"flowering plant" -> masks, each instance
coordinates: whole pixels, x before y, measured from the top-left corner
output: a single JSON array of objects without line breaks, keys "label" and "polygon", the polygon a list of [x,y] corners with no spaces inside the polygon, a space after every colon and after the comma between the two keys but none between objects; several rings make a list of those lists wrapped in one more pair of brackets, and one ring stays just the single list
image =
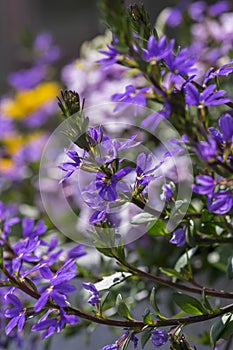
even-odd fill
[{"label": "flowering plant", "polygon": [[[202,345],[212,349],[230,349],[233,334],[233,294],[228,284],[233,277],[233,226],[232,217],[233,129],[231,75],[233,71],[231,7],[227,1],[220,1],[208,7],[204,1],[184,2],[161,13],[154,28],[143,5],[133,5],[126,9],[121,0],[99,0],[100,14],[110,32],[87,46],[82,58],[65,66],[61,74],[62,83],[68,85],[58,98],[58,105],[64,121],[58,126],[52,115],[58,114],[53,97],[58,94],[59,83],[51,80],[50,67],[59,58],[59,51],[48,34],[40,35],[32,46],[33,63],[31,68],[10,75],[9,82],[15,90],[13,95],[1,98],[1,179],[3,198],[0,204],[0,345],[5,349],[14,341],[18,347],[24,347],[23,339],[26,334],[33,343],[40,333],[42,339],[50,339],[53,334],[62,332],[69,337],[94,324],[107,325],[122,331],[110,345],[101,344],[103,350],[124,350],[132,346],[136,348],[162,347],[174,350],[193,350]],[[188,34],[188,43],[184,37],[172,39],[165,33],[171,28],[180,28]],[[194,324],[207,325],[196,337]],[[137,304],[146,305],[145,312],[137,308]],[[217,288],[218,281],[227,287]],[[57,128],[51,134],[51,126]]]}]

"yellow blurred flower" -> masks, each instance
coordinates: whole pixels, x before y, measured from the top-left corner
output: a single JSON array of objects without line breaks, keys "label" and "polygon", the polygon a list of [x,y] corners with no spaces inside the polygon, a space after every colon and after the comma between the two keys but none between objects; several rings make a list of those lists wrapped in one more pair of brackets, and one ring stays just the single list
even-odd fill
[{"label": "yellow blurred flower", "polygon": [[8,117],[16,119],[24,118],[28,115],[33,113],[39,108],[46,103],[52,101],[59,93],[60,89],[59,85],[55,82],[45,82],[30,90],[21,91],[16,93],[14,100],[10,101],[5,101],[2,106],[2,110],[4,114]]}]

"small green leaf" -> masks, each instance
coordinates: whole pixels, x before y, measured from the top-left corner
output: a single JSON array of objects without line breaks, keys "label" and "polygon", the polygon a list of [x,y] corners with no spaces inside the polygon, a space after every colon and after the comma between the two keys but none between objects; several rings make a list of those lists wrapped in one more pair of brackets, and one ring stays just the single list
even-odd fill
[{"label": "small green leaf", "polygon": [[145,331],[144,331],[141,337],[141,346],[143,350],[145,346],[149,340],[151,336],[151,331],[149,330]]},{"label": "small green leaf", "polygon": [[124,244],[123,243],[122,237],[121,237],[117,250],[117,255],[120,260],[120,261],[125,262],[126,259],[125,258]]},{"label": "small green leaf", "polygon": [[173,277],[178,278],[182,280],[187,280],[190,278],[188,277],[184,274],[180,273],[177,271],[173,269],[169,268],[160,268],[160,271],[170,277]]},{"label": "small green leaf", "polygon": [[197,249],[197,247],[190,249],[182,255],[181,256],[177,261],[174,268],[175,268],[176,271],[180,272],[183,268],[189,264],[189,261],[191,258],[195,253]]},{"label": "small green leaf", "polygon": [[188,314],[195,315],[201,315],[206,312],[205,308],[202,305],[198,300],[191,296],[180,293],[174,293],[173,298],[176,304],[184,311]]},{"label": "small green leaf", "polygon": [[186,241],[189,246],[194,247],[196,246],[196,234],[197,230],[196,229],[195,222],[192,220],[190,220],[188,227],[186,231]]},{"label": "small green leaf", "polygon": [[109,257],[113,257],[112,249],[110,248],[101,248],[97,246],[96,245],[96,249],[104,255]]},{"label": "small green leaf", "polygon": [[120,316],[124,318],[129,320],[133,320],[133,319],[130,314],[130,312],[127,306],[123,300],[121,294],[118,294],[116,301],[116,306],[117,312],[119,315]]},{"label": "small green leaf", "polygon": [[145,316],[144,314],[143,321],[144,323],[149,325],[153,323],[152,316],[152,315],[149,309],[146,309],[145,312]]},{"label": "small green leaf", "polygon": [[26,277],[24,278],[26,283],[27,284],[28,284],[30,288],[37,292],[38,290],[36,286],[32,280]]},{"label": "small green leaf", "polygon": [[164,320],[167,318],[163,316],[160,311],[156,301],[156,291],[155,287],[153,287],[150,295],[150,304],[154,311],[155,311],[156,315],[159,319]]},{"label": "small green leaf", "polygon": [[227,275],[230,280],[233,279],[233,256],[231,256],[228,258],[227,271]]},{"label": "small green leaf", "polygon": [[129,344],[131,336],[131,334],[129,334],[129,335],[124,342],[121,348],[121,350],[126,350]]},{"label": "small green leaf", "polygon": [[164,223],[162,219],[158,219],[152,227],[150,227],[148,231],[151,236],[163,236],[167,234],[166,228]]},{"label": "small green leaf", "polygon": [[137,225],[143,224],[155,221],[155,216],[152,215],[148,213],[144,212],[139,214],[138,214],[133,217],[131,221],[132,224]]},{"label": "small green leaf", "polygon": [[233,329],[233,315],[229,313],[228,313],[224,315],[213,324],[210,331],[210,340],[213,347],[215,346],[216,341],[220,339],[221,338],[227,340],[232,333]]}]

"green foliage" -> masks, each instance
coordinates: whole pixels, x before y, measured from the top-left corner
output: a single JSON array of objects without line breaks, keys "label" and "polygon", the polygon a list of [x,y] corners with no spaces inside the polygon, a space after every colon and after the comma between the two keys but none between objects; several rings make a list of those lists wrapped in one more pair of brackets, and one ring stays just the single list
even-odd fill
[{"label": "green foliage", "polygon": [[174,302],[184,311],[188,314],[195,315],[201,315],[207,312],[206,311],[206,310],[198,300],[191,296],[180,293],[174,293],[173,296]]},{"label": "green foliage", "polygon": [[165,236],[167,233],[164,221],[162,219],[158,219],[153,226],[149,228],[148,233],[152,236]]},{"label": "green foliage", "polygon": [[133,320],[133,319],[128,308],[126,304],[122,298],[121,294],[118,294],[117,298],[116,299],[116,307],[118,315],[128,320]]},{"label": "green foliage", "polygon": [[148,13],[147,13],[143,4],[137,5],[139,4],[133,4],[135,5],[130,5],[128,11],[129,17],[129,21],[130,25],[136,34],[137,33],[141,37],[145,39],[148,39],[151,34],[151,25]]},{"label": "green foliage", "polygon": [[227,275],[230,280],[233,279],[233,256],[231,256],[228,258],[227,271]]},{"label": "green foliage", "polygon": [[233,329],[233,315],[230,313],[226,313],[228,314],[225,314],[214,323],[211,328],[210,333],[210,338],[212,346],[214,347],[217,341],[217,340],[222,339],[226,340],[232,335]]},{"label": "green foliage", "polygon": [[143,350],[144,348],[151,337],[151,331],[149,330],[145,330],[147,331],[144,331],[141,337],[141,344]]}]

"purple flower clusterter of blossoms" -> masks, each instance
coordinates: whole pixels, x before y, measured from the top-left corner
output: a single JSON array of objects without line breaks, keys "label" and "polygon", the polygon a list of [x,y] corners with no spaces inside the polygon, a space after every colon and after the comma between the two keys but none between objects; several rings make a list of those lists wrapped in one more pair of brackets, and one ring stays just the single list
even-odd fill
[{"label": "purple flower clusterter of blossoms", "polygon": [[5,329],[5,331],[7,335],[17,326],[18,330],[18,332],[21,332],[26,321],[25,310],[23,307],[23,305],[19,299],[14,294],[10,293],[6,295],[5,300],[10,303],[13,304],[14,307],[5,311],[5,317],[10,318],[12,319],[8,322],[8,323]]},{"label": "purple flower clusterter of blossoms", "polygon": [[89,303],[93,306],[94,306],[100,303],[100,300],[99,293],[94,284],[90,283],[83,282],[82,284],[83,288],[90,292],[90,296],[88,300],[88,304]]},{"label": "purple flower clusterter of blossoms", "polygon": [[136,116],[138,111],[138,107],[140,106],[145,107],[146,105],[146,96],[143,94],[146,92],[151,88],[149,87],[142,88],[138,90],[132,85],[128,85],[127,87],[126,85],[125,92],[123,93],[119,93],[112,95],[112,98],[111,98],[113,102],[123,102],[119,104],[115,107],[114,111],[119,111],[123,109],[127,108],[127,104],[132,104],[135,106],[134,115]]},{"label": "purple flower clusterter of blossoms", "polygon": [[65,309],[59,308],[59,314],[55,316],[57,317],[51,318],[47,318],[53,310],[48,310],[44,316],[34,325],[33,324],[32,331],[35,332],[45,330],[42,334],[42,339],[44,339],[48,337],[56,332],[61,332],[66,325],[69,324],[73,325],[79,323],[80,321],[78,317],[74,315],[69,315],[63,310]]},{"label": "purple flower clusterter of blossoms", "polygon": [[182,228],[178,228],[178,229],[174,231],[172,237],[169,242],[176,245],[176,246],[181,247],[185,245],[186,243],[186,239],[185,232]]},{"label": "purple flower clusterter of blossoms", "polygon": [[101,59],[96,62],[97,63],[102,65],[102,69],[106,69],[111,66],[117,62],[117,56],[119,56],[119,53],[117,49],[113,46],[108,44],[107,47],[109,51],[104,50],[102,49],[98,51],[108,57]]},{"label": "purple flower clusterter of blossoms", "polygon": [[66,150],[66,153],[68,157],[73,161],[71,162],[64,162],[57,167],[66,172],[66,175],[62,178],[61,182],[72,175],[77,169],[79,169],[82,159],[75,150]]},{"label": "purple flower clusterter of blossoms", "polygon": [[151,331],[152,337],[151,335],[151,340],[153,344],[156,348],[158,348],[164,345],[168,340],[168,334],[163,331],[158,329],[155,329]]},{"label": "purple flower clusterter of blossoms", "polygon": [[162,187],[162,192],[160,196],[160,199],[164,201],[172,202],[172,198],[174,195],[173,188],[172,190],[171,185],[167,184],[164,184]]},{"label": "purple flower clusterter of blossoms", "polygon": [[201,92],[199,92],[197,88],[191,83],[190,83],[185,86],[185,100],[188,105],[192,105],[197,106],[200,108],[202,108],[206,106],[215,106],[230,102],[230,99],[226,97],[221,96],[225,95],[226,91],[224,90],[215,91],[217,85],[213,84],[212,84],[207,87]]},{"label": "purple flower clusterter of blossoms", "polygon": [[215,182],[213,178],[207,175],[200,175],[196,177],[196,181],[197,185],[193,185],[192,187],[194,192],[199,194],[208,195],[212,194],[212,193],[214,190],[215,186]]},{"label": "purple flower clusterter of blossoms", "polygon": [[120,182],[121,179],[127,175],[132,171],[132,167],[127,167],[120,170],[115,173],[108,176],[107,175],[100,172],[99,171],[96,175],[95,185],[97,190],[99,190],[99,194],[102,199],[107,200],[113,202],[117,199],[118,196],[117,191],[117,186],[119,189],[124,191],[128,189],[126,184],[122,182]]},{"label": "purple flower clusterter of blossoms", "polygon": [[114,344],[110,344],[103,347],[101,350],[117,350],[121,348],[125,342],[128,337],[130,336],[130,341],[133,342],[134,348],[135,349],[137,348],[138,344],[138,339],[133,333],[130,335],[130,332],[129,330],[126,330],[116,341]]},{"label": "purple flower clusterter of blossoms", "polygon": [[34,306],[34,310],[37,312],[41,310],[46,304],[50,297],[56,302],[58,306],[63,307],[67,306],[67,294],[75,291],[76,287],[68,283],[71,279],[75,277],[76,273],[76,268],[74,259],[69,259],[60,269],[59,268],[54,276],[49,267],[43,262],[39,268],[40,273],[42,277],[50,281],[50,285],[46,289],[41,292],[41,296],[38,300]]},{"label": "purple flower clusterter of blossoms", "polygon": [[137,158],[136,166],[137,184],[141,185],[142,186],[146,186],[152,181],[159,177],[152,174],[159,168],[162,163],[162,162],[153,167],[152,168],[153,162],[153,157],[150,153],[147,157],[145,153],[140,153]]},{"label": "purple flower clusterter of blossoms", "polygon": [[233,196],[231,192],[232,191],[228,191],[220,190],[221,191],[212,194],[208,199],[208,210],[216,214],[224,214],[228,213],[231,209],[233,205]]},{"label": "purple flower clusterter of blossoms", "polygon": [[143,56],[146,61],[153,60],[159,61],[163,59],[173,50],[174,44],[175,43],[173,39],[167,44],[167,41],[165,36],[161,37],[158,41],[153,35],[148,39],[147,49],[143,49]]},{"label": "purple flower clusterter of blossoms", "polygon": [[197,56],[190,56],[189,51],[187,48],[180,50],[176,55],[171,52],[166,57],[164,61],[169,70],[172,74],[171,80],[175,82],[176,82],[176,77],[180,75],[186,76],[192,75],[196,73],[196,69],[194,66],[197,60]]}]

